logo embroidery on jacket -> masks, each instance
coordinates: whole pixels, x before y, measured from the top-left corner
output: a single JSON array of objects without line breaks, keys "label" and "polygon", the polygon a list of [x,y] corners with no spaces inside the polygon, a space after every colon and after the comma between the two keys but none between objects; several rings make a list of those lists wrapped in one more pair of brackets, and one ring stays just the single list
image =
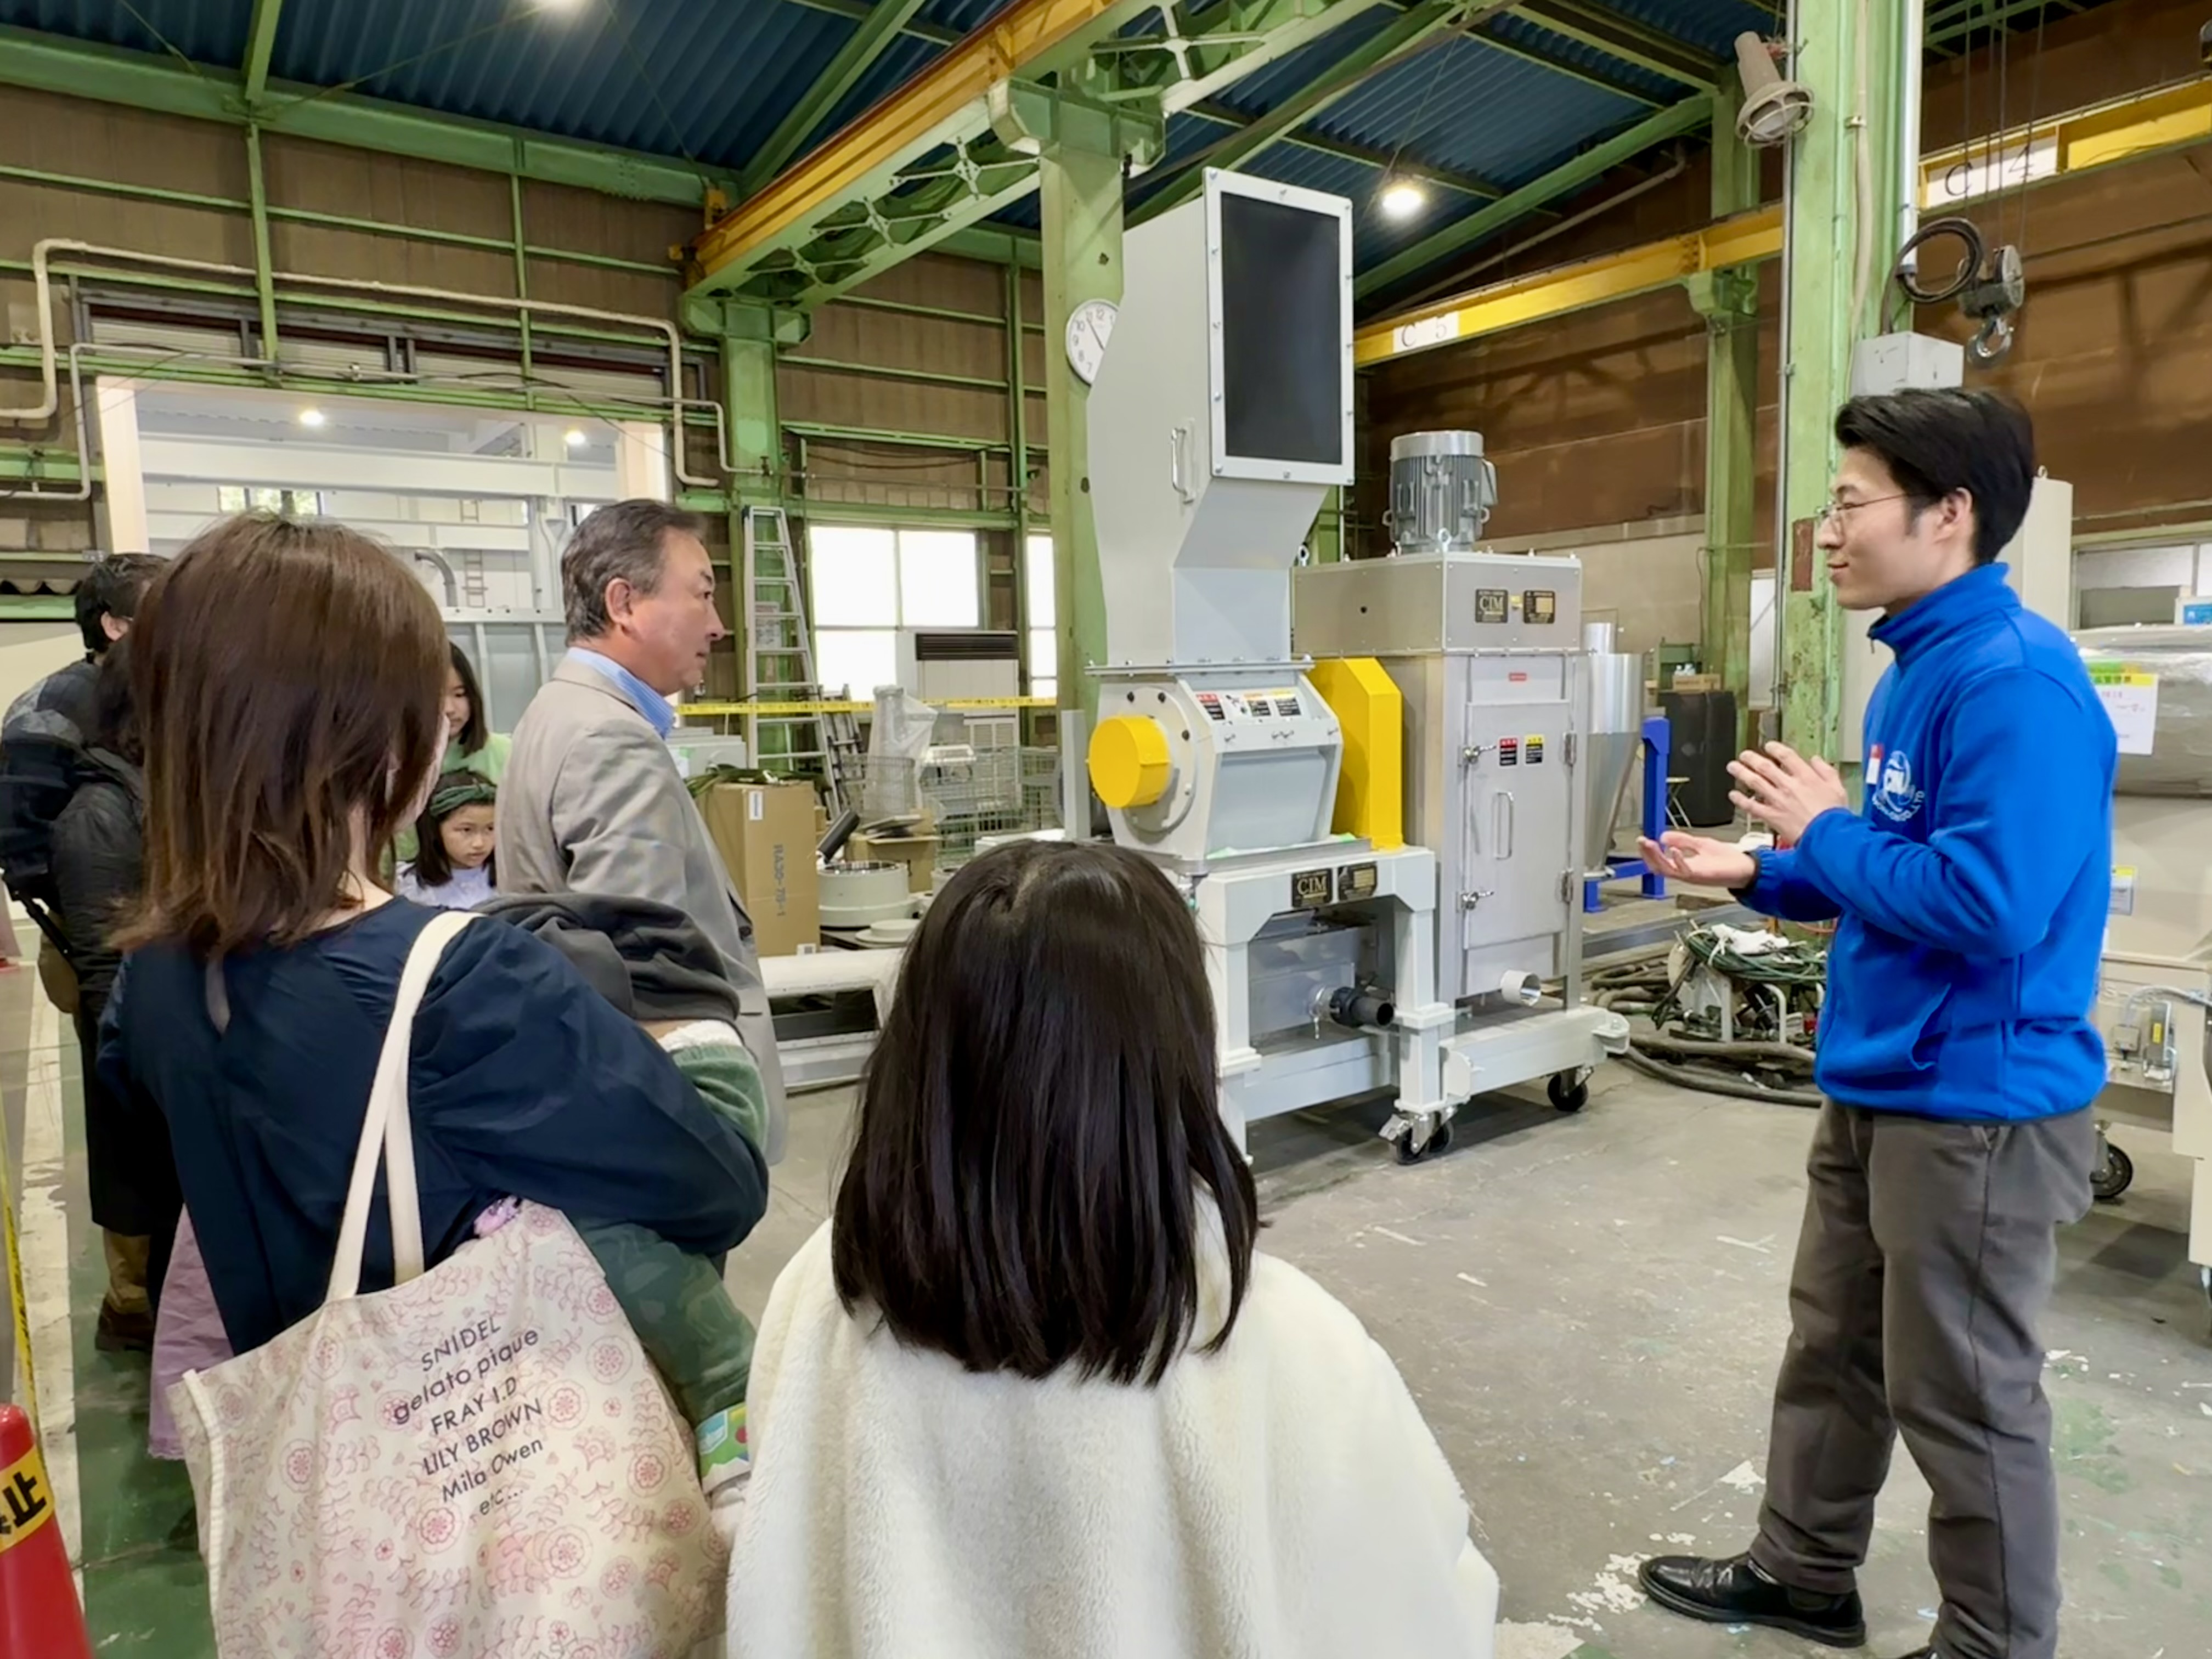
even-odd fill
[{"label": "logo embroidery on jacket", "polygon": [[1918,813],[1924,801],[1924,791],[1915,786],[1909,757],[1900,750],[1884,753],[1877,747],[1874,752],[1879,763],[1879,784],[1872,797],[1875,808],[1893,821],[1905,822]]}]

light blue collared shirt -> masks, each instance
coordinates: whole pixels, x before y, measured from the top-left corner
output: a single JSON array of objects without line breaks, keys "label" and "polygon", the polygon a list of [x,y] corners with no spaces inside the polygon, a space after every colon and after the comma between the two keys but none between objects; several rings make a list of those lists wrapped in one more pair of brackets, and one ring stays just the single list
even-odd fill
[{"label": "light blue collared shirt", "polygon": [[677,715],[673,704],[620,664],[604,654],[584,647],[570,645],[567,658],[589,667],[609,679],[634,702],[639,710],[665,740],[676,726]]}]

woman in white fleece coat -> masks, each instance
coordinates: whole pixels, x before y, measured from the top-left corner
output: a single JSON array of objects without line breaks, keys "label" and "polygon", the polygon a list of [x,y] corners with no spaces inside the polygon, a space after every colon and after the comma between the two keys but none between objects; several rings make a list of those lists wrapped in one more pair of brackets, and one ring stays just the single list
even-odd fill
[{"label": "woman in white fleece coat", "polygon": [[1139,856],[1109,847],[1025,842],[978,859],[945,888],[915,936],[864,1091],[854,1148],[833,1215],[779,1278],[759,1332],[749,1397],[756,1464],[732,1566],[728,1630],[735,1659],[1489,1659],[1498,1581],[1468,1538],[1468,1512],[1455,1478],[1390,1361],[1345,1308],[1293,1267],[1255,1251],[1256,1201],[1250,1174],[1217,1114],[1216,1036],[1194,921],[1168,879]]}]

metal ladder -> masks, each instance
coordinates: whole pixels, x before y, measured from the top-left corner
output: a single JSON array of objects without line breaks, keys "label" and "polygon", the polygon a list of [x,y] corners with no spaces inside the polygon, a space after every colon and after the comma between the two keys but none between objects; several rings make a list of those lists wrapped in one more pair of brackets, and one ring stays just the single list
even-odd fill
[{"label": "metal ladder", "polygon": [[[746,696],[757,703],[822,702],[823,690],[817,678],[807,609],[784,510],[779,507],[748,507],[743,513],[743,576],[745,613],[750,620],[744,649]],[[851,763],[863,752],[857,724],[851,714],[811,714],[744,716],[744,734],[752,764],[790,771],[817,770],[832,816],[843,809]],[[771,740],[763,750],[763,732]]]}]

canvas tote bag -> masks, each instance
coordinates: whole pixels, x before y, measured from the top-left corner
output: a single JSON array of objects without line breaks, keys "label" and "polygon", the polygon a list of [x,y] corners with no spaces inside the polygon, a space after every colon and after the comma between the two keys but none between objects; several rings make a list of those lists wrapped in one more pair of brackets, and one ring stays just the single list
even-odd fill
[{"label": "canvas tote bag", "polygon": [[[407,1097],[411,1024],[434,968],[470,915],[449,911],[426,927],[406,962],[362,1129],[325,1305],[258,1349],[180,1379],[171,1395],[195,1494],[218,1653],[230,1659],[632,1659],[681,1655],[720,1624],[726,1554],[695,1478],[693,1446],[593,1258],[560,1213],[526,1203],[515,1220],[426,1273]],[[395,1255],[395,1288],[365,1297],[356,1293],[380,1150]]]}]

